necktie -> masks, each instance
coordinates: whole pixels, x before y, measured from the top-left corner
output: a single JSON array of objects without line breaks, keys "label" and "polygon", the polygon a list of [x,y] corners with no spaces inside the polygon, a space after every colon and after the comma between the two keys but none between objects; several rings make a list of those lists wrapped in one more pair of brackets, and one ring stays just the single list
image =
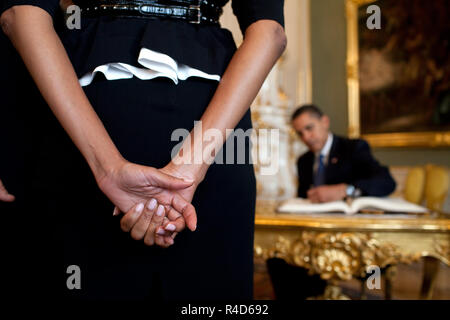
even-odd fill
[{"label": "necktie", "polygon": [[319,186],[325,184],[325,169],[323,161],[323,156],[321,153],[319,156],[319,160],[317,170],[314,177],[314,186]]}]

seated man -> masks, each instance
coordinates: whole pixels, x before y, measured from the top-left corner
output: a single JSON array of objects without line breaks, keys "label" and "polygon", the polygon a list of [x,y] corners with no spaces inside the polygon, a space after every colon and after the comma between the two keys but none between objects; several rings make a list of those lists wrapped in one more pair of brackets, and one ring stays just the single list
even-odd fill
[{"label": "seated man", "polygon": [[309,199],[314,202],[324,202],[341,200],[347,197],[364,196],[372,196],[381,197],[386,196],[393,192],[396,186],[395,182],[386,167],[380,165],[377,160],[373,158],[368,143],[360,139],[349,139],[332,134],[329,130],[330,120],[319,108],[313,105],[304,105],[295,111],[292,117],[292,125],[304,143],[309,148],[309,152],[300,157],[297,163],[299,178],[298,196]]},{"label": "seated man", "polygon": [[[302,140],[310,150],[300,157],[297,163],[299,178],[298,196],[309,199],[313,202],[325,202],[342,200],[347,197],[368,196],[375,196],[379,197],[386,196],[394,191],[396,184],[386,167],[380,165],[372,155],[368,143],[360,139],[349,139],[332,134],[329,130],[330,120],[316,105],[304,105],[296,110],[292,117],[292,125]],[[267,264],[269,273],[271,277],[277,299],[304,299],[310,296],[314,296],[322,293],[326,283],[317,275],[308,278],[306,269],[288,265],[284,260],[274,258],[268,260]]]}]

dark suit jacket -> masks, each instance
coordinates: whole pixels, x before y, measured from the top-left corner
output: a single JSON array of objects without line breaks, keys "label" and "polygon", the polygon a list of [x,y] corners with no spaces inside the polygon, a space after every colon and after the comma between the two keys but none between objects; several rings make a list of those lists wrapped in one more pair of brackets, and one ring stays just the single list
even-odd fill
[{"label": "dark suit jacket", "polygon": [[[372,156],[370,148],[366,141],[359,139],[348,139],[334,135],[332,144],[325,172],[325,180],[327,185],[337,184],[342,183],[351,184],[360,189],[365,196],[386,196],[394,191],[396,184],[389,172],[388,168],[383,166]],[[307,192],[313,182],[313,177],[314,153],[310,151],[299,158],[297,165],[299,176],[299,180],[298,197],[307,198]]]}]

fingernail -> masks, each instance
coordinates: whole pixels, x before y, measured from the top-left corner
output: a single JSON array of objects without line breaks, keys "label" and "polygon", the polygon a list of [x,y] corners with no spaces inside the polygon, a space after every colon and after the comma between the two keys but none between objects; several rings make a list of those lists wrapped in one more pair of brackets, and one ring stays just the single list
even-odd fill
[{"label": "fingernail", "polygon": [[174,240],[171,238],[169,238],[168,241],[169,244],[172,245],[174,244]]},{"label": "fingernail", "polygon": [[150,210],[154,210],[156,208],[157,202],[155,199],[153,199],[149,202],[148,207]]},{"label": "fingernail", "polygon": [[176,229],[175,225],[171,224],[168,224],[165,229],[169,231],[175,231]]},{"label": "fingernail", "polygon": [[144,207],[144,204],[143,203],[139,203],[136,208],[136,211],[139,212],[143,211]]},{"label": "fingernail", "polygon": [[184,181],[189,183],[193,183],[194,181],[194,180],[183,178]]},{"label": "fingernail", "polygon": [[113,216],[117,216],[119,213],[119,211],[117,207],[115,207],[113,212]]},{"label": "fingernail", "polygon": [[160,235],[165,235],[165,231],[162,229],[158,229],[157,234]]},{"label": "fingernail", "polygon": [[156,213],[157,215],[157,216],[161,217],[164,213],[164,207],[161,205],[159,205]]}]

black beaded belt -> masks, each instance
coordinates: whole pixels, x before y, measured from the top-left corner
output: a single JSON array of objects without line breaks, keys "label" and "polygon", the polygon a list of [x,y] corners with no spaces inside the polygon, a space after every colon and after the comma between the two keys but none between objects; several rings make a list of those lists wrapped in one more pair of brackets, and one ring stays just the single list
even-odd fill
[{"label": "black beaded belt", "polygon": [[104,15],[142,17],[146,18],[155,17],[183,20],[190,23],[199,24],[218,24],[222,12],[222,7],[217,5],[210,0],[143,0],[139,1],[101,0],[94,0],[80,6],[83,15],[89,17],[96,17]]}]

